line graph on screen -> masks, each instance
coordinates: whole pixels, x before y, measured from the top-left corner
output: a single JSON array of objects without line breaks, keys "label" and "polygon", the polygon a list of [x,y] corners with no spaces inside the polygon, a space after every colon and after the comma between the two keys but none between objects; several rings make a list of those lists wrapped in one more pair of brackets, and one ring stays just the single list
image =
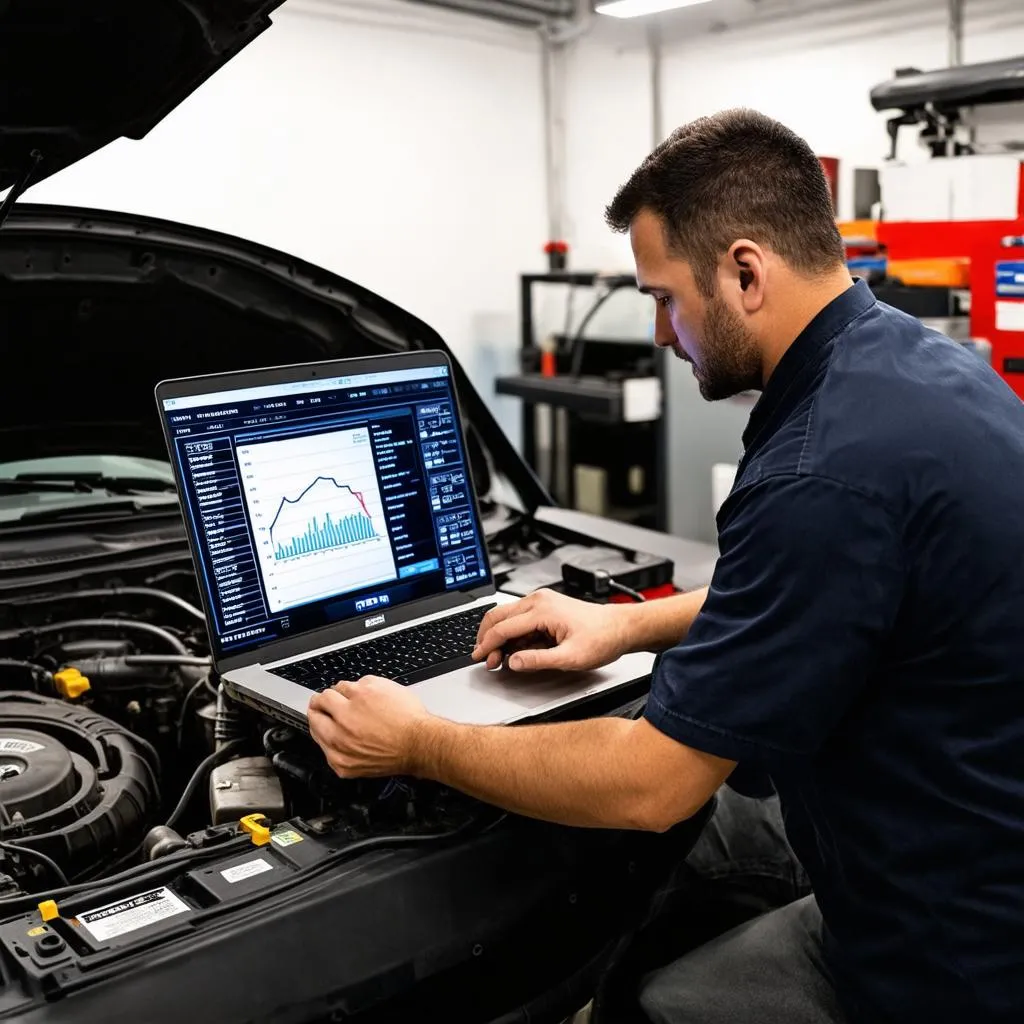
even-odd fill
[{"label": "line graph on screen", "polygon": [[258,560],[271,612],[395,579],[396,570],[383,519],[383,510],[368,429],[359,428],[246,445],[237,450],[245,498],[256,539]]}]

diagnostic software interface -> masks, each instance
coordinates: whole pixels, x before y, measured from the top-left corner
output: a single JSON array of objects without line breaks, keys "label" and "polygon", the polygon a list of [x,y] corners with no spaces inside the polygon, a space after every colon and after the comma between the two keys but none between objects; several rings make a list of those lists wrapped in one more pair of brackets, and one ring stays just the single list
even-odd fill
[{"label": "diagnostic software interface", "polygon": [[162,401],[174,452],[180,468],[186,517],[199,553],[200,575],[215,625],[214,645],[219,655],[239,653],[273,640],[360,615],[373,615],[410,600],[479,586],[489,578],[448,367],[430,366],[217,392]]}]

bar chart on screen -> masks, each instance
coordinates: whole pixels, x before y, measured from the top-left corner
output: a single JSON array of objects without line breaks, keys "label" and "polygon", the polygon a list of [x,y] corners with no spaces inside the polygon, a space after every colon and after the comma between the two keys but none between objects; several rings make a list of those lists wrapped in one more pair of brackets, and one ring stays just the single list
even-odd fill
[{"label": "bar chart on screen", "polygon": [[257,557],[271,613],[396,579],[396,567],[387,534],[369,433],[364,427],[239,446],[237,451],[241,480],[257,546]]}]

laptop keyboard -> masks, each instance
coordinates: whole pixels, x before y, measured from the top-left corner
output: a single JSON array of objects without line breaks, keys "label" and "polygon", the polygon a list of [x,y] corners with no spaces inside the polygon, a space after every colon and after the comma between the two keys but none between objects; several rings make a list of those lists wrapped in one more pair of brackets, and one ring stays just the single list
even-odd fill
[{"label": "laptop keyboard", "polygon": [[313,690],[323,690],[342,680],[353,681],[367,675],[377,675],[408,685],[472,664],[471,655],[482,619],[496,604],[489,605],[422,624],[272,669],[274,674]]}]

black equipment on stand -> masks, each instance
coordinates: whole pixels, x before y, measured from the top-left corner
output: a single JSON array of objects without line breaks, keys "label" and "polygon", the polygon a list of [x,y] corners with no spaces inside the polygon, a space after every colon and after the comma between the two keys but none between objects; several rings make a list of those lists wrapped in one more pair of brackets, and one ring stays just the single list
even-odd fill
[{"label": "black equipment on stand", "polygon": [[[496,378],[496,392],[523,400],[522,455],[557,500],[565,506],[654,529],[665,529],[668,521],[665,463],[664,421],[661,410],[664,385],[664,358],[649,339],[590,335],[590,326],[610,298],[624,288],[635,292],[636,282],[632,275],[602,275],[595,272],[554,271],[520,276],[521,332],[520,373]],[[537,285],[569,286],[569,302],[564,330],[548,336],[547,344],[539,342],[533,292]],[[572,326],[572,300],[580,288],[595,292],[593,302],[576,327]]]}]

